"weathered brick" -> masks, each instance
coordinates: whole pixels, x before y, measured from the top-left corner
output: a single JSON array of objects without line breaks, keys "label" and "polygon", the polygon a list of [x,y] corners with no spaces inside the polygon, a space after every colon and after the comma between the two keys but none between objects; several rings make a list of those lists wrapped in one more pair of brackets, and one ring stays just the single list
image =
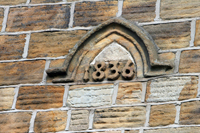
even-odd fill
[{"label": "weathered brick", "polygon": [[[101,131],[99,132],[91,132],[94,133],[121,133],[121,131]],[[84,132],[87,133],[92,133],[90,132]]]},{"label": "weathered brick", "polygon": [[53,3],[62,2],[62,0],[31,0],[31,4],[35,4],[44,3]]},{"label": "weathered brick", "polygon": [[165,102],[170,101],[183,100],[187,99],[196,98],[198,89],[198,77],[196,76],[182,76],[180,77],[171,77],[161,78],[149,81],[147,85],[146,101],[149,102]]},{"label": "weathered brick", "polygon": [[82,2],[76,3],[75,7],[74,16],[74,26],[95,26],[111,18],[116,16],[116,14],[118,11],[118,1],[116,0],[110,0],[112,1],[108,1],[90,2]]},{"label": "weathered brick", "polygon": [[0,31],[2,29],[2,25],[4,16],[4,8],[0,8]]},{"label": "weathered brick", "polygon": [[72,131],[87,130],[89,127],[89,111],[87,110],[72,110],[71,115],[70,125],[69,130]]},{"label": "weathered brick", "polygon": [[26,0],[1,0],[0,3],[0,5],[11,5],[24,4],[28,1]]},{"label": "weathered brick", "polygon": [[200,129],[200,127],[181,127],[179,128],[165,128],[161,129],[149,130],[144,130],[144,133],[199,133]]},{"label": "weathered brick", "polygon": [[196,30],[194,44],[196,46],[200,46],[200,20],[197,20],[196,23]]},{"label": "weathered brick", "polygon": [[143,27],[152,37],[159,48],[163,50],[172,49],[174,49],[188,47],[191,39],[190,34],[190,22],[183,22],[181,23],[169,23],[163,24],[151,25],[143,26]]},{"label": "weathered brick", "polygon": [[128,130],[130,131],[125,131],[125,133],[139,133],[139,130]]},{"label": "weathered brick", "polygon": [[174,104],[166,104],[164,105],[156,105],[151,107],[150,117],[149,124],[151,126],[161,126],[161,125],[163,126],[171,124],[174,124],[175,119],[176,115],[176,109]]},{"label": "weathered brick", "polygon": [[55,60],[52,60],[50,64],[49,68],[55,68],[62,67],[64,63],[65,59],[59,59]]},{"label": "weathered brick", "polygon": [[15,88],[0,88],[0,110],[7,110],[11,109],[13,103],[15,92],[14,93]]},{"label": "weathered brick", "polygon": [[24,49],[25,41],[26,41],[25,39],[26,35],[24,34],[22,35],[8,35],[0,36],[0,50],[1,48],[0,55],[0,60],[7,60],[14,59],[18,59],[22,58],[22,56]]},{"label": "weathered brick", "polygon": [[8,113],[0,114],[0,132],[3,133],[7,132],[11,133],[16,132],[29,132],[30,121],[32,114],[32,112],[18,112],[14,113]]},{"label": "weathered brick", "polygon": [[141,1],[135,0],[124,0],[123,5],[122,13],[122,17],[123,17],[128,20],[135,21],[144,22],[149,21],[153,21],[156,16],[155,14],[155,10],[156,0],[139,0]]},{"label": "weathered brick", "polygon": [[41,111],[37,113],[34,125],[34,131],[37,132],[51,132],[64,131],[67,123],[67,111],[63,111],[59,110],[57,111],[53,111],[43,112]]},{"label": "weathered brick", "polygon": [[95,129],[110,128],[114,128],[131,127],[137,127],[144,126],[146,113],[146,108],[144,107],[117,107],[119,108],[114,108],[96,109],[95,112],[94,117],[94,121],[93,125]]},{"label": "weathered brick", "polygon": [[37,61],[28,61],[16,62],[4,63],[0,63],[0,75],[4,75],[2,76],[0,76],[0,85],[18,84],[33,83],[38,83],[42,81],[43,74],[44,72],[45,62],[44,60],[41,60]]},{"label": "weathered brick", "polygon": [[28,58],[43,57],[54,57],[63,56],[67,54],[68,54],[69,50],[74,47],[74,46],[86,32],[87,31],[81,30],[77,30],[75,31],[57,32],[51,32],[33,33],[31,36],[29,47],[28,56]]},{"label": "weathered brick", "polygon": [[141,102],[142,88],[142,83],[138,82],[134,82],[132,83],[120,83],[119,85],[117,97],[116,103],[119,104],[131,104]]},{"label": "weathered brick", "polygon": [[96,106],[111,105],[112,100],[113,88],[114,90],[113,84],[101,84],[99,85],[79,85],[71,86],[69,90],[69,93],[67,102],[67,106],[76,107],[87,107]]},{"label": "weathered brick", "polygon": [[160,53],[158,54],[158,58],[163,61],[174,61],[175,59],[175,55],[176,57],[175,53],[170,52],[168,53]]},{"label": "weathered brick", "polygon": [[24,87],[20,87],[17,100],[16,107],[18,109],[28,110],[29,109],[45,109],[54,108],[58,108],[62,107],[63,103],[64,87],[65,86],[22,86]]},{"label": "weathered brick", "polygon": [[188,125],[193,124],[200,124],[200,101],[193,101],[191,102],[182,103],[181,105],[180,116],[180,124]]},{"label": "weathered brick", "polygon": [[[171,0],[161,0],[161,8],[160,15],[161,19],[169,20],[170,19],[177,19],[186,18],[199,17],[200,7],[200,1],[198,0],[183,0],[179,1]],[[181,5],[180,3],[181,1]]]},{"label": "weathered brick", "polygon": [[10,8],[10,9],[7,22],[7,26],[6,31],[10,31],[8,32],[15,31],[21,31],[38,30],[52,28],[67,28],[68,26],[70,15],[70,6],[68,5],[63,5],[59,4],[61,5],[51,5],[39,6],[27,7],[23,7],[19,8],[19,7],[14,8]]},{"label": "weathered brick", "polygon": [[200,50],[185,50],[187,51],[182,51],[181,54],[180,59],[179,72],[182,73],[191,73],[200,72]]}]

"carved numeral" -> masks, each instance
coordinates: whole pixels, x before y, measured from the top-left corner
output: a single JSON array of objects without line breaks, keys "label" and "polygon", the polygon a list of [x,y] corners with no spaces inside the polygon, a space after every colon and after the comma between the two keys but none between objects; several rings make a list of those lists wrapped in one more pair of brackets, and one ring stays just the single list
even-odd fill
[{"label": "carved numeral", "polygon": [[102,81],[105,77],[105,73],[104,72],[106,68],[106,66],[105,62],[97,62],[96,64],[95,62],[94,69],[94,73],[93,71],[92,76],[93,80],[98,81]]},{"label": "carved numeral", "polygon": [[84,78],[82,79],[86,82],[90,81],[89,80],[89,67],[88,65],[85,69]]},{"label": "carved numeral", "polygon": [[110,80],[114,80],[118,79],[120,75],[120,70],[119,72],[118,65],[119,65],[118,61],[112,61],[109,63],[109,67],[112,69],[110,69],[108,79]]},{"label": "carved numeral", "polygon": [[[135,71],[134,73],[134,69],[133,62],[130,60],[128,60],[125,66],[122,70],[122,77],[125,79],[132,79],[133,78]],[[132,66],[132,67],[131,68],[131,66]]]}]

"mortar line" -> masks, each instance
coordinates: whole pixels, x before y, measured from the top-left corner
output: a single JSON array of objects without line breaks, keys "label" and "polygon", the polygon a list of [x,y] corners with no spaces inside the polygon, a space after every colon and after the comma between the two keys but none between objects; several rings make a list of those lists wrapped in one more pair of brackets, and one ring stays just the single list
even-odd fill
[{"label": "mortar line", "polygon": [[5,32],[6,30],[7,22],[9,11],[9,7],[4,7],[4,18],[3,19],[1,32]]},{"label": "mortar line", "polygon": [[194,45],[195,36],[196,28],[196,19],[193,19],[191,23],[191,36],[190,47],[193,47]]},{"label": "mortar line", "polygon": [[26,34],[26,39],[25,37],[26,40],[24,48],[24,53],[23,51],[22,58],[25,59],[26,59],[28,55],[29,44],[31,35],[31,33],[27,33],[29,34]]},{"label": "mortar line", "polygon": [[69,85],[65,85],[65,89],[63,99],[63,107],[66,107],[66,102],[68,97]]},{"label": "mortar line", "polygon": [[10,109],[15,110],[16,108],[17,99],[18,95],[20,86],[17,86],[14,91],[15,93],[13,101],[12,108]]},{"label": "mortar line", "polygon": [[118,0],[118,11],[116,15],[116,17],[120,17],[122,14],[123,4],[123,0]]},{"label": "mortar line", "polygon": [[32,116],[30,121],[29,132],[30,133],[34,133],[34,124],[37,112],[36,109],[34,112],[33,110]]},{"label": "mortar line", "polygon": [[122,128],[121,133],[125,133],[125,129],[124,131]]},{"label": "mortar line", "polygon": [[197,98],[200,98],[200,74],[199,76],[198,83],[198,87]]},{"label": "mortar line", "polygon": [[68,110],[67,114],[68,114],[66,127],[65,130],[69,130],[70,123],[71,119],[71,110],[72,109]]},{"label": "mortar line", "polygon": [[177,124],[179,124],[180,114],[180,110],[181,106],[180,105],[176,105],[176,115],[174,123]]},{"label": "mortar line", "polygon": [[174,73],[178,73],[179,71],[180,58],[181,54],[181,50],[178,50],[176,53],[175,59],[174,62]]},{"label": "mortar line", "polygon": [[139,131],[139,133],[143,133],[144,129],[142,127]]},{"label": "mortar line", "polygon": [[162,53],[171,52],[177,52],[179,50],[183,51],[186,50],[199,50],[200,48],[200,46],[196,46],[198,47],[191,47],[183,48],[175,49],[163,50],[159,50],[158,53]]},{"label": "mortar line", "polygon": [[26,5],[29,5],[31,1],[32,0],[27,0]]},{"label": "mortar line", "polygon": [[68,27],[71,28],[73,27],[74,19],[74,13],[75,7],[75,3],[74,1],[71,5],[70,16],[70,21]]},{"label": "mortar line", "polygon": [[149,125],[150,114],[151,106],[150,104],[147,104],[146,109],[146,119],[144,127],[148,127]]},{"label": "mortar line", "polygon": [[161,21],[160,14],[160,5],[161,7],[160,3],[161,5],[161,0],[157,0],[156,2],[156,6],[155,10],[156,16],[154,20],[155,21]]},{"label": "mortar line", "polygon": [[90,109],[89,118],[89,128],[87,129],[92,130],[93,129],[93,125],[94,117],[94,112],[95,110],[93,108],[91,111]]},{"label": "mortar line", "polygon": [[141,102],[144,103],[145,103],[145,99],[147,86],[147,82],[143,82],[142,85],[142,93]]},{"label": "mortar line", "polygon": [[41,84],[45,85],[46,84],[46,80],[47,76],[46,70],[49,69],[50,64],[50,60],[46,60],[45,67],[43,74],[43,78]]},{"label": "mortar line", "polygon": [[115,105],[116,103],[117,95],[118,93],[119,83],[117,82],[114,83],[114,88],[112,96],[112,105]]}]

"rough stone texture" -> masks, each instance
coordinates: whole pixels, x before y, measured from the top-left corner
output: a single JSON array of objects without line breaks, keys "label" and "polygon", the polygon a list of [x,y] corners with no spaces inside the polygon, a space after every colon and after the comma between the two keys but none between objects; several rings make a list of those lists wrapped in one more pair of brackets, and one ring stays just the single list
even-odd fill
[{"label": "rough stone texture", "polygon": [[51,5],[39,6],[27,7],[23,7],[19,8],[19,7],[14,8],[10,8],[8,17],[6,31],[21,31],[38,30],[52,28],[67,28],[68,26],[70,15],[70,6],[68,5],[63,5],[59,4],[61,5]]},{"label": "rough stone texture", "polygon": [[158,54],[160,60],[167,61],[174,61],[175,59],[175,55],[176,57],[175,53],[170,52],[168,53],[162,53]]},{"label": "rough stone texture", "polygon": [[114,61],[118,60],[116,61],[131,60],[132,60],[133,63],[134,61],[131,55],[126,49],[116,42],[114,42],[104,48],[95,58],[91,64],[95,64],[95,62],[101,62],[105,61],[104,62]]},{"label": "rough stone texture", "polygon": [[137,127],[144,126],[146,113],[146,108],[144,107],[117,107],[119,108],[114,108],[96,109],[95,112],[94,117],[94,121],[93,125],[95,129],[110,128],[115,128],[132,127]]},{"label": "rough stone texture", "polygon": [[59,110],[58,111],[54,111],[42,112],[43,111],[37,112],[37,113],[34,125],[34,131],[37,132],[51,132],[64,131],[67,123],[67,111],[63,111]]},{"label": "rough stone texture", "polygon": [[114,87],[112,84],[102,84],[98,85],[85,85],[75,86],[77,85],[70,87],[67,103],[67,106],[74,107],[85,107],[100,106],[111,105],[112,100],[112,96]]},{"label": "rough stone texture", "polygon": [[[167,20],[176,19],[186,18],[199,17],[200,7],[200,1],[198,0],[183,0],[179,1],[171,0],[161,0],[161,8],[160,15],[161,19]],[[181,5],[180,3],[181,1]]]},{"label": "rough stone texture", "polygon": [[195,124],[200,124],[200,101],[193,101],[191,102],[182,103],[181,105],[180,116],[180,124],[186,125]]},{"label": "rough stone texture", "polygon": [[135,21],[144,22],[149,21],[153,21],[156,16],[155,11],[156,0],[139,0],[141,1],[135,0],[124,0],[123,5],[122,13],[122,17],[123,17],[128,20]]},{"label": "rough stone texture", "polygon": [[195,73],[195,72],[199,73],[200,71],[200,50],[185,50],[187,51],[182,51],[181,54],[180,58],[179,73]]},{"label": "rough stone texture", "polygon": [[31,0],[31,4],[35,4],[44,3],[53,3],[62,2],[62,0]]},{"label": "rough stone texture", "polygon": [[200,127],[182,127],[180,128],[166,128],[162,129],[148,130],[144,130],[144,133],[199,133],[200,129]]},{"label": "rough stone texture", "polygon": [[184,22],[180,23],[171,23],[161,24],[153,25],[143,26],[143,27],[152,37],[159,48],[163,50],[171,49],[175,49],[187,47],[189,46],[191,38],[190,35],[190,26],[191,26],[190,22]]},{"label": "rough stone texture", "polygon": [[0,31],[2,29],[2,25],[4,16],[4,8],[0,8]]},{"label": "rough stone texture", "polygon": [[3,133],[7,132],[11,133],[16,132],[29,132],[30,121],[32,114],[32,112],[20,112],[16,113],[6,113],[0,114],[0,130],[1,128],[0,132]]},{"label": "rough stone texture", "polygon": [[120,83],[119,85],[117,97],[116,104],[130,104],[137,103],[141,102],[142,88],[142,83],[138,82],[134,82],[132,83]]},{"label": "rough stone texture", "polygon": [[72,110],[71,114],[71,118],[70,123],[69,130],[72,131],[87,130],[89,127],[89,111],[87,110]]},{"label": "rough stone texture", "polygon": [[154,80],[148,82],[147,86],[146,101],[149,102],[163,102],[170,101],[183,100],[187,99],[196,98],[198,89],[198,77],[196,76],[184,76],[180,77],[173,77],[161,78]]},{"label": "rough stone texture", "polygon": [[65,60],[66,59],[59,59],[55,60],[52,60],[50,64],[49,68],[55,68],[62,67]]},{"label": "rough stone texture", "polygon": [[17,100],[16,107],[18,109],[28,110],[29,109],[45,109],[54,108],[58,108],[62,107],[63,103],[64,87],[65,86],[22,86],[24,87],[20,87]]},{"label": "rough stone texture", "polygon": [[123,133],[139,133],[139,130],[131,130],[130,131],[126,131]]},{"label": "rough stone texture", "polygon": [[25,41],[26,41],[25,39],[26,35],[24,34],[22,35],[8,35],[0,36],[0,60],[7,60],[14,59],[18,59],[22,58],[22,56],[24,49]]},{"label": "rough stone texture", "polygon": [[45,62],[44,60],[41,60],[37,61],[28,61],[16,62],[4,63],[0,63],[0,75],[4,75],[2,76],[0,76],[0,85],[18,84],[33,83],[40,83],[42,80],[43,75],[45,66]]},{"label": "rough stone texture", "polygon": [[[121,133],[121,131],[102,131],[100,132],[91,132],[94,133]],[[84,132],[87,133],[92,133],[90,132]]]},{"label": "rough stone texture", "polygon": [[7,110],[11,109],[13,103],[15,92],[14,93],[15,88],[0,88],[0,110]]},{"label": "rough stone texture", "polygon": [[50,32],[35,33],[31,34],[30,44],[29,45],[28,58],[43,57],[55,57],[67,55],[70,49],[74,47],[74,46],[81,38],[85,33],[86,35],[86,31],[82,30],[76,30],[76,31]]},{"label": "rough stone texture", "polygon": [[0,5],[11,5],[24,4],[28,1],[26,0],[1,0],[0,3]]},{"label": "rough stone texture", "polygon": [[194,43],[195,46],[200,46],[200,20],[197,20],[196,23],[196,31]]},{"label": "rough stone texture", "polygon": [[174,104],[165,104],[163,105],[159,105],[151,106],[151,110],[149,124],[151,126],[162,126],[160,125],[165,126],[170,124],[174,124],[175,119],[176,115],[176,109]]},{"label": "rough stone texture", "polygon": [[118,11],[118,1],[116,0],[110,0],[112,1],[108,1],[90,2],[84,2],[76,3],[74,13],[74,26],[95,26],[113,17],[115,17]]}]

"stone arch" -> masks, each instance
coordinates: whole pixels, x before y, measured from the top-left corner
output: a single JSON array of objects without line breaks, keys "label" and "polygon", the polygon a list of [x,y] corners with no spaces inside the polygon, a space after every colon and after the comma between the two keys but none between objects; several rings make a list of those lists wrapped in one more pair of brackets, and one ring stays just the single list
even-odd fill
[{"label": "stone arch", "polygon": [[86,34],[74,47],[67,56],[64,63],[62,68],[51,69],[47,70],[48,75],[53,75],[57,74],[62,73],[66,74],[66,77],[61,79],[56,79],[52,82],[68,82],[76,80],[76,81],[80,81],[84,74],[84,68],[93,61],[94,58],[107,46],[113,42],[116,42],[122,46],[128,51],[129,51],[132,57],[135,61],[136,66],[137,70],[137,78],[143,78],[143,77],[159,75],[168,73],[173,69],[173,64],[169,62],[160,60],[158,54],[158,48],[149,34],[145,30],[138,26],[134,23],[130,23],[122,18],[115,18],[105,22],[105,23],[101,24]]}]

